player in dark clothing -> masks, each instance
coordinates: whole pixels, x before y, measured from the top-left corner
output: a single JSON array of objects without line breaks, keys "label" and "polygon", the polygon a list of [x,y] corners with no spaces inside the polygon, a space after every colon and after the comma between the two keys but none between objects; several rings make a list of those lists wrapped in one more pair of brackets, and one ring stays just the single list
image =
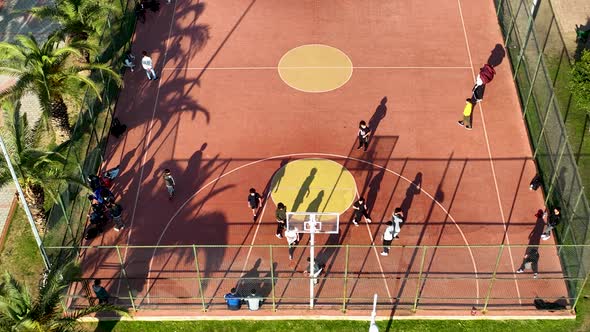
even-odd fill
[{"label": "player in dark clothing", "polygon": [[247,200],[248,201],[248,205],[251,209],[253,214],[253,221],[256,221],[257,217],[257,213],[259,208],[262,204],[263,199],[262,199],[261,195],[257,193],[255,188],[250,188],[249,193]]},{"label": "player in dark clothing", "polygon": [[534,278],[538,278],[538,264],[539,256],[540,256],[537,248],[533,247],[532,247],[527,248],[527,249],[523,259],[523,261],[516,273],[523,273],[526,268],[531,268],[534,274]]},{"label": "player in dark clothing", "polygon": [[277,222],[277,226],[276,235],[280,240],[282,237],[282,232],[286,225],[286,207],[282,202],[277,204],[277,209],[275,213],[275,215]]},{"label": "player in dark clothing", "polygon": [[364,151],[367,151],[368,146],[369,136],[371,130],[367,125],[365,121],[360,121],[359,126],[358,136],[359,144],[357,148],[359,150],[362,146],[364,149]]},{"label": "player in dark clothing", "polygon": [[363,216],[364,216],[367,223],[371,223],[371,221],[366,204],[366,203],[363,197],[360,197],[353,205],[354,212],[353,223],[356,226],[358,226],[358,221],[360,221]]},{"label": "player in dark clothing", "polygon": [[547,240],[551,237],[551,233],[554,228],[559,224],[561,216],[560,211],[561,211],[559,207],[556,207],[551,210],[547,217],[547,212],[545,215],[547,218],[547,224],[545,229],[541,237],[543,240]]}]

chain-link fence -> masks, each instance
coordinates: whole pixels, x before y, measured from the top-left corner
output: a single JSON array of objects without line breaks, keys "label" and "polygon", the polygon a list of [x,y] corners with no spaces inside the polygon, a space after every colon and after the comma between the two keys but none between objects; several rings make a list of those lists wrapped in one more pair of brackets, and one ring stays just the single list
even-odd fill
[{"label": "chain-link fence", "polygon": [[[48,188],[47,192],[55,203],[51,209],[48,218],[47,230],[43,238],[44,246],[76,245],[80,241],[89,207],[89,202],[83,194],[85,188],[81,183],[85,183],[85,176],[96,173],[102,162],[119,89],[116,83],[98,73],[92,73],[101,90],[101,99],[97,98],[92,92],[87,91],[84,97],[84,101],[78,113],[72,133],[72,142],[67,151],[67,161],[64,168],[63,173],[72,178],[78,179],[80,183],[63,184],[58,188]],[[113,1],[115,8],[105,20],[99,42],[101,53],[96,55],[97,61],[110,63],[115,71],[122,70],[122,66],[124,54],[130,47],[131,37],[135,27],[135,15],[134,11],[135,1],[131,0]]]},{"label": "chain-link fence", "polygon": [[[372,307],[373,294],[378,294],[380,308],[407,310],[470,310],[474,307],[479,311],[539,309],[540,300],[547,304],[567,309],[574,308],[580,289],[568,293],[567,284],[582,286],[586,280],[575,273],[571,274],[561,269],[557,253],[571,253],[590,248],[583,246],[535,245],[539,255],[528,264],[523,258],[526,251],[534,247],[520,246],[392,246],[388,256],[381,256],[381,246],[359,245],[315,245],[316,260],[322,269],[315,285],[303,271],[308,269],[309,246],[297,245],[292,261],[289,257],[289,248],[284,245],[241,245],[212,246],[178,245],[174,246],[110,246],[71,248],[59,247],[46,249],[50,252],[82,249],[80,261],[84,277],[73,284],[68,293],[66,302],[71,309],[83,307],[96,301],[91,285],[98,277],[111,296],[111,302],[136,310],[226,310],[224,295],[235,287],[240,297],[246,297],[253,288],[258,296],[264,299],[263,307],[271,310],[301,309],[310,306],[310,288],[312,289],[314,308],[338,310],[365,309]],[[523,267],[524,273],[515,272]]]},{"label": "chain-link fence", "polygon": [[[526,122],[538,169],[543,181],[547,206],[558,206],[562,207],[563,221],[557,230],[559,244],[583,245],[588,243],[590,212],[586,192],[590,178],[590,163],[588,153],[590,146],[584,139],[587,129],[588,115],[575,105],[567,88],[571,67],[571,58],[562,39],[550,1],[516,0],[495,0],[499,21],[511,63],[522,106],[523,116]],[[586,277],[590,271],[590,253],[586,246],[576,246],[572,249],[559,251],[565,273],[573,278],[568,281],[570,296],[576,297],[581,286],[578,282]]]}]

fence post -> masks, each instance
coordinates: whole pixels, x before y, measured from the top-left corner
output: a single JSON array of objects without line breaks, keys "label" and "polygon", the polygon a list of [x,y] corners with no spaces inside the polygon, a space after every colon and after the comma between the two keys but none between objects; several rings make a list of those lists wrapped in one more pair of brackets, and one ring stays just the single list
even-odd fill
[{"label": "fence post", "polygon": [[269,245],[270,264],[271,280],[271,286],[272,306],[272,310],[276,312],[276,308],[275,289],[275,284],[273,260],[273,249],[272,245]]},{"label": "fence post", "polygon": [[201,297],[202,305],[202,310],[203,312],[207,312],[207,310],[206,306],[203,292],[199,266],[198,255],[197,256],[196,246],[193,244],[192,246],[195,264],[196,271],[197,275],[197,279],[200,297]]},{"label": "fence post", "polygon": [[417,304],[419,299],[421,284],[422,280],[422,276],[425,259],[426,254],[428,246],[424,246],[423,249],[423,253],[421,259],[420,269],[419,272],[415,298],[412,310],[410,310],[414,313],[415,313],[417,309]]},{"label": "fence post", "polygon": [[[134,311],[138,311],[135,305],[133,295],[131,291],[131,289],[124,265],[121,253],[120,254],[120,249],[118,245],[115,246],[118,256],[121,267],[121,274],[127,285],[129,295],[132,307]],[[127,250],[129,250],[128,247]]]},{"label": "fence post", "polygon": [[574,314],[575,314],[575,309],[580,298],[583,292],[583,290],[587,282],[590,275],[590,274],[587,274],[586,277],[585,277],[580,289],[579,290],[573,305],[572,306],[571,313]]},{"label": "fence post", "polygon": [[500,247],[495,266],[490,282],[486,296],[483,309],[482,308],[482,313],[487,313],[487,309],[489,302],[489,300],[493,286],[494,282],[495,282],[497,273],[502,255],[504,247],[503,243]]},{"label": "fence post", "polygon": [[347,286],[348,278],[347,280],[348,272],[349,252],[349,246],[350,245],[346,244],[345,251],[345,263],[344,274],[343,293],[342,308],[341,310],[344,314],[346,311],[347,291]]}]

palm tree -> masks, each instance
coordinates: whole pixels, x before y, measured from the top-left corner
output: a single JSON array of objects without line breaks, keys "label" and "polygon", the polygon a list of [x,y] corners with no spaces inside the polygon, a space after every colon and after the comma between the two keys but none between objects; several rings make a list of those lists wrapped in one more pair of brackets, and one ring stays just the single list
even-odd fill
[{"label": "palm tree", "polygon": [[[13,166],[34,219],[42,231],[46,220],[46,212],[44,208],[45,196],[44,185],[60,179],[57,175],[67,160],[59,153],[66,149],[67,143],[46,151],[37,148],[38,136],[29,126],[26,114],[20,114],[20,102],[13,106],[10,102],[5,102],[3,106],[5,118],[2,135],[10,155]],[[12,181],[12,177],[5,166],[0,171],[0,187]]]},{"label": "palm tree", "polygon": [[17,77],[14,85],[0,92],[0,100],[10,99],[19,100],[26,92],[31,92],[37,96],[44,114],[48,116],[56,133],[58,145],[72,138],[67,105],[64,100],[70,100],[81,104],[85,88],[92,92],[100,99],[100,93],[96,83],[87,73],[92,70],[96,70],[113,78],[117,84],[121,84],[121,78],[107,64],[97,64],[93,63],[78,65],[69,60],[70,56],[81,56],[80,48],[89,48],[82,42],[71,43],[60,47],[61,38],[58,33],[51,35],[45,43],[40,45],[32,34],[27,36],[16,36],[17,45],[0,41],[0,54],[4,53],[0,61],[0,74],[7,74]]},{"label": "palm tree", "polygon": [[77,268],[71,263],[64,266],[50,271],[45,282],[41,285],[38,295],[33,296],[28,289],[7,272],[1,277],[0,284],[0,331],[47,332],[58,332],[81,331],[80,323],[76,320],[82,317],[101,312],[116,312],[122,315],[128,315],[123,309],[107,304],[96,305],[80,310],[72,312],[66,312],[61,305],[61,296],[71,282],[77,278]]},{"label": "palm tree", "polygon": [[86,41],[91,36],[97,36],[101,28],[103,27],[110,12],[114,10],[113,4],[107,1],[89,0],[56,0],[53,4],[49,5],[34,7],[27,11],[33,15],[41,19],[49,19],[59,23],[61,27],[60,32],[69,39]]}]

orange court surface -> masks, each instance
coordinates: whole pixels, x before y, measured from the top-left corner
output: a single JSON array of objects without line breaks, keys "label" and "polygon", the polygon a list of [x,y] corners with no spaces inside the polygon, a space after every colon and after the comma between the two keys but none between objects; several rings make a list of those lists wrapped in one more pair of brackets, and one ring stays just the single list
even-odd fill
[{"label": "orange court surface", "polygon": [[[390,315],[390,309],[447,310],[451,315],[476,310],[531,310],[536,296],[550,301],[569,297],[555,246],[540,246],[539,277],[535,279],[530,271],[516,275],[528,245],[554,245],[554,240],[539,242],[543,223],[534,214],[545,206],[541,192],[527,189],[536,170],[492,0],[420,0],[404,1],[300,0],[174,0],[155,13],[148,12],[145,24],[137,23],[132,49],[138,65],[133,73],[127,70],[115,114],[129,129],[120,139],[109,138],[104,169],[119,165],[122,170],[112,189],[124,210],[125,229],[117,233],[111,229],[83,246],[121,246],[84,249],[82,260],[85,278],[100,278],[118,304],[148,310],[168,309],[171,315],[229,315],[222,296],[235,286],[245,295],[254,287],[267,298],[260,311],[270,315],[291,315],[309,307],[309,279],[301,273],[307,266],[309,234],[303,234],[293,260],[289,260],[286,240],[275,237],[275,191],[300,190],[280,183],[292,175],[286,165],[300,159],[331,160],[355,180],[336,191],[321,184],[330,172],[302,173],[311,189],[300,198],[298,211],[313,211],[352,189],[352,198],[365,197],[373,223],[352,224],[353,209],[345,203],[337,235],[316,234],[316,258],[326,265],[314,293],[318,312],[342,315],[341,309],[370,311],[373,294],[378,294],[380,314]],[[484,100],[473,109],[473,131],[457,125],[481,66],[486,63],[494,64],[497,75],[486,88]],[[395,207],[402,207],[406,220],[388,256],[380,256],[383,231]],[[358,121],[365,120],[373,132],[366,152],[357,148]],[[143,49],[152,57],[159,80],[149,81],[139,63]],[[265,198],[255,222],[246,199],[251,186]],[[169,201],[161,172],[168,167],[176,181],[175,197]],[[156,245],[185,247],[141,248]]]}]

